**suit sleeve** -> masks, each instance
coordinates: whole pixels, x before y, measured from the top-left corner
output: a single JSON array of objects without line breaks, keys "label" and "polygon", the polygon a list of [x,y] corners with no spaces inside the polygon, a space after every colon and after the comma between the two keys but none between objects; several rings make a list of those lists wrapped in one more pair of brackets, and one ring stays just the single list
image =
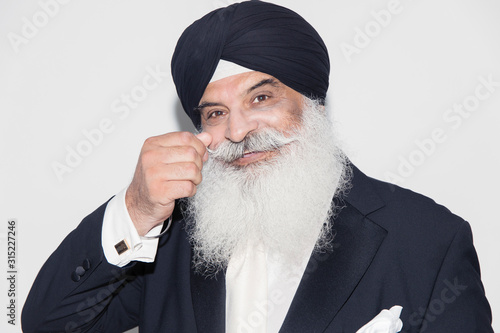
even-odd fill
[{"label": "suit sleeve", "polygon": [[415,325],[415,321],[421,322],[420,332],[486,332],[493,332],[491,325],[492,318],[489,304],[486,298],[484,288],[481,282],[479,264],[476,252],[473,245],[472,234],[469,224],[464,221],[457,232],[449,247],[437,277],[429,303],[419,314],[410,319]]},{"label": "suit sleeve", "polygon": [[140,300],[142,281],[140,272],[143,267],[143,263],[132,263],[122,268],[109,264],[105,258],[102,250],[101,239],[102,222],[106,203],[84,219],[76,229],[70,233],[42,267],[30,291],[22,312],[22,327],[24,333],[39,332],[122,332],[137,326],[140,308]]}]

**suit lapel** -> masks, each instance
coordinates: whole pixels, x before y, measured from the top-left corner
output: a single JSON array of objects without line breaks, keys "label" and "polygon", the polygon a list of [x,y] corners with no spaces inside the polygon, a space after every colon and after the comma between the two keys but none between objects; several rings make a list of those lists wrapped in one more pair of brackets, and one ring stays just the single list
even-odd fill
[{"label": "suit lapel", "polygon": [[225,281],[223,272],[218,273],[215,277],[208,278],[196,273],[191,270],[191,289],[194,312],[196,320],[197,330],[200,333],[225,333]]},{"label": "suit lapel", "polygon": [[314,254],[310,259],[295,296],[282,326],[279,332],[323,332],[328,326],[353,292],[374,258],[378,249],[388,232],[365,216],[382,207],[383,203],[374,190],[370,188],[368,177],[352,166],[353,171],[352,188],[345,199],[345,206],[334,221],[333,228],[335,235],[332,252],[321,254]]}]

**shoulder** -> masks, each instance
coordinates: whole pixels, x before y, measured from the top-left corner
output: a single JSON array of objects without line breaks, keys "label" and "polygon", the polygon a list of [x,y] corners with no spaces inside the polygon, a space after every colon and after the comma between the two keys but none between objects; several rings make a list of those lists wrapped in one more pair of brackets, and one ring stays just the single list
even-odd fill
[{"label": "shoulder", "polygon": [[[413,243],[417,240],[420,245],[443,244],[449,244],[461,229],[470,229],[468,223],[445,207],[437,203],[433,200],[423,195],[402,187],[375,179],[367,176],[353,166],[352,190],[347,194],[346,201],[356,207],[357,205],[365,216],[388,231],[389,235],[397,237],[402,241]],[[372,202],[371,206],[366,202]],[[351,195],[353,199],[349,200]],[[373,202],[377,202],[376,206]]]}]

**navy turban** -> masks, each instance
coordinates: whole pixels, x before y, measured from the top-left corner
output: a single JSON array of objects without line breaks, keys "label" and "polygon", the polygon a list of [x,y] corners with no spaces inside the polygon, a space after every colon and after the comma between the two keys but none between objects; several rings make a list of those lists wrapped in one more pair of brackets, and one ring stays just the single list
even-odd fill
[{"label": "navy turban", "polygon": [[298,14],[284,7],[260,1],[246,1],[215,10],[196,21],[185,30],[179,39],[172,58],[171,69],[174,82],[183,107],[195,126],[199,129],[201,122],[200,115],[196,108],[221,59],[231,62],[249,69],[269,74],[296,91],[310,98],[324,101],[329,83],[329,72],[330,66],[327,48],[316,30]]}]

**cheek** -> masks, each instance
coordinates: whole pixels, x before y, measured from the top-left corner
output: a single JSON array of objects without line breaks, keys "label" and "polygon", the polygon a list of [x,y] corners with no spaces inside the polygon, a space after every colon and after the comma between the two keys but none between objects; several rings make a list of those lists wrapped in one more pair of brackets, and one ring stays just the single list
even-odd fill
[{"label": "cheek", "polygon": [[268,127],[280,128],[284,126],[288,123],[288,120],[286,116],[283,112],[272,112],[274,113],[269,113],[265,115],[264,119],[262,119],[262,122],[266,124]]},{"label": "cheek", "polygon": [[223,126],[203,126],[203,132],[209,133],[212,137],[212,142],[209,146],[210,150],[216,148],[219,144],[225,140],[225,130]]},{"label": "cheek", "polygon": [[300,107],[293,103],[290,103],[290,101],[286,101],[289,103],[283,103],[282,107],[278,108],[266,115],[266,122],[267,126],[271,126],[280,129],[285,130],[298,123],[300,123],[301,115],[301,111]]}]

